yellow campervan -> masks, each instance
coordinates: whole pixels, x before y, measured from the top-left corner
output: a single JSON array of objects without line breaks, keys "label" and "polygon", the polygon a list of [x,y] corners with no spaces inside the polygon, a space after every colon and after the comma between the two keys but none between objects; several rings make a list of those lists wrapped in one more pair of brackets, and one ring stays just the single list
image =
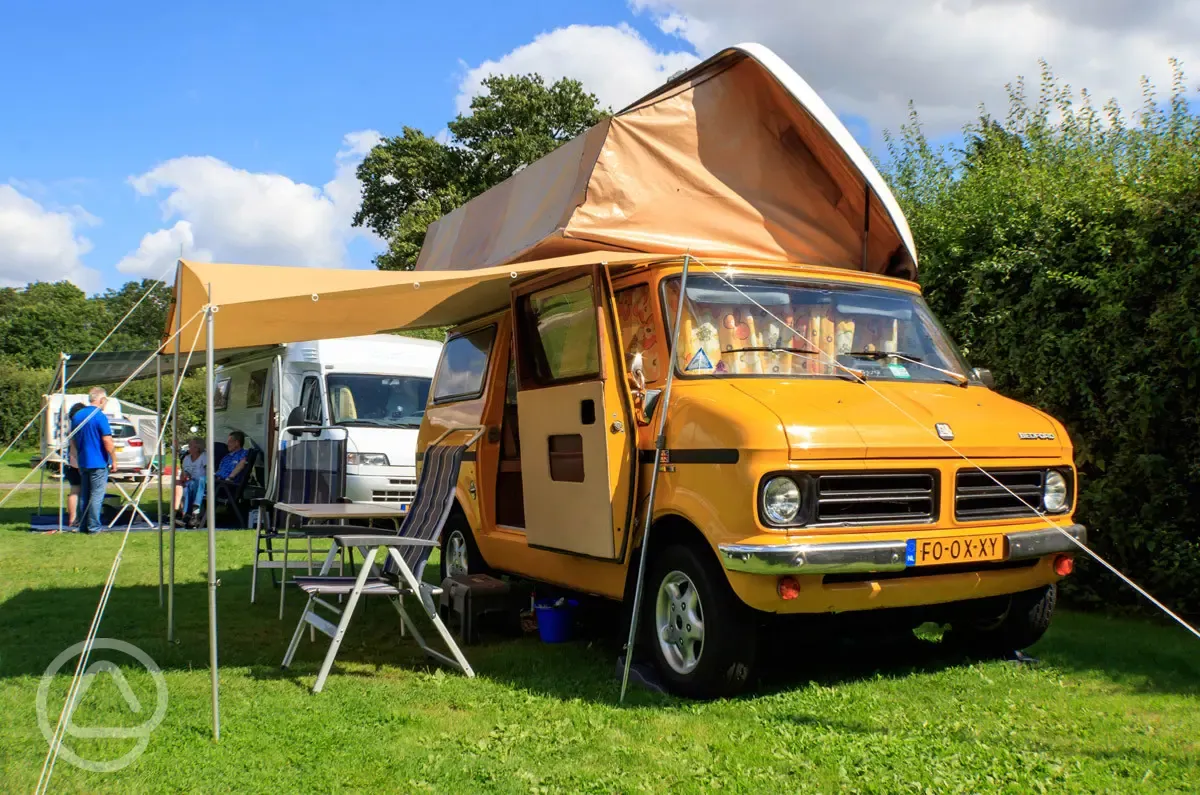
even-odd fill
[{"label": "yellow campervan", "polygon": [[[430,229],[418,270],[451,270],[555,259],[553,268],[512,280],[507,304],[450,330],[432,387],[417,450],[454,426],[483,425],[488,430],[461,473],[456,510],[442,538],[444,572],[497,571],[616,600],[632,600],[644,560],[641,643],[674,691],[700,696],[732,692],[753,675],[758,630],[770,616],[888,610],[892,620],[912,627],[931,617],[952,622],[952,635],[987,649],[1020,649],[1044,633],[1082,528],[1071,521],[1076,483],[1069,440],[1058,421],[992,391],[987,371],[972,370],[925,305],[916,282],[916,254],[907,225],[886,184],[844,128],[795,73],[764,48],[748,44],[720,53],[438,222]],[[596,251],[646,251],[645,257],[592,255]]]}]

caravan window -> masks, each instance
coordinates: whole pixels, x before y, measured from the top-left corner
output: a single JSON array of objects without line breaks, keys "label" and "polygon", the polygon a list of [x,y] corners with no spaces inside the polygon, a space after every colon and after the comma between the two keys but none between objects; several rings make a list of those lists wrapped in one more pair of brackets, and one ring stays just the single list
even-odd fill
[{"label": "caravan window", "polygon": [[330,409],[331,424],[367,426],[416,428],[420,426],[430,387],[430,379],[424,377],[338,373],[330,373],[325,377]]},{"label": "caravan window", "polygon": [[435,403],[475,398],[481,395],[489,357],[496,330],[494,325],[449,339],[444,346],[436,374],[433,399]]}]

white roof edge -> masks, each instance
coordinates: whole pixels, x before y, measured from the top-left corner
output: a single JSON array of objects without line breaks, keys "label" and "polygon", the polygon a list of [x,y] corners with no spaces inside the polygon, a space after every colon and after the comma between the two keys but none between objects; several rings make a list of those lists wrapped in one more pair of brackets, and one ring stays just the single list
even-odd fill
[{"label": "white roof edge", "polygon": [[868,156],[837,116],[803,78],[774,52],[762,44],[748,42],[725,48],[704,61],[672,79],[668,83],[629,106],[637,105],[659,94],[669,86],[688,80],[698,72],[733,53],[740,53],[756,61],[790,94],[837,143],[881,202],[907,249],[915,265],[918,261],[915,244],[905,216],[889,187]]}]

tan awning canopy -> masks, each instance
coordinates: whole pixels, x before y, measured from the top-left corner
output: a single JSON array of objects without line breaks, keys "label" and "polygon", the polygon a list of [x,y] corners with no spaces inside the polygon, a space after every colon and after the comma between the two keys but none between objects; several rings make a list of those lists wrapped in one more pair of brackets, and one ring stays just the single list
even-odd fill
[{"label": "tan awning canopy", "polygon": [[832,266],[915,278],[917,254],[906,219],[885,181],[851,134],[802,78],[769,49],[755,43],[725,49],[430,225],[416,268],[423,272],[480,268],[595,250],[671,253],[690,251],[696,256]]},{"label": "tan awning canopy", "polygon": [[[310,340],[346,337],[388,331],[452,325],[507,306],[513,281],[539,273],[606,262],[617,267],[664,259],[659,255],[590,253],[467,272],[400,272],[204,263],[180,259],[177,270],[174,297],[184,329],[180,337],[181,351],[206,349],[202,309],[210,302],[219,308],[214,317],[214,349],[225,350]],[[174,306],[168,321],[168,337],[177,329]]]}]

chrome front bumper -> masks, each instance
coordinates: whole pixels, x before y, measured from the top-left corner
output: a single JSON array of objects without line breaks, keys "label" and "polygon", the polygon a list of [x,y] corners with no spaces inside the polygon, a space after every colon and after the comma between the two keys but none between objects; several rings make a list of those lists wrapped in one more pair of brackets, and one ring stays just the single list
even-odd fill
[{"label": "chrome front bumper", "polygon": [[[771,545],[724,544],[718,546],[723,565],[730,571],[769,575],[800,574],[804,575],[901,571],[906,568],[906,540],[841,543],[837,542]],[[1083,525],[1074,524],[1055,529],[1044,529],[1006,533],[1008,561],[1036,558],[1055,553],[1077,551],[1078,546],[1071,538],[1086,544],[1086,530]]]}]

